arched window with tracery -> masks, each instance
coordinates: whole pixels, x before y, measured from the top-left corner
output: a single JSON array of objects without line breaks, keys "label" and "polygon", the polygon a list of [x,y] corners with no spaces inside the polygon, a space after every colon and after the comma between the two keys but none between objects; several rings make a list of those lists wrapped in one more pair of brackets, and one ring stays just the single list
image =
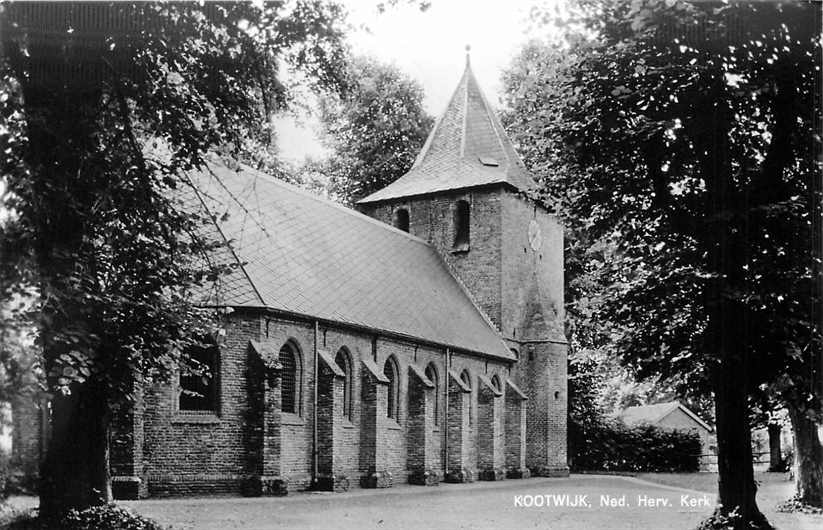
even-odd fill
[{"label": "arched window with tracery", "polygon": [[430,363],[426,368],[425,373],[426,377],[434,384],[434,394],[433,417],[433,421],[435,426],[439,425],[439,418],[440,414],[439,412],[440,388],[438,374],[434,364]]},{"label": "arched window with tracery", "polygon": [[335,358],[335,362],[344,375],[343,382],[343,403],[342,412],[344,416],[350,420],[352,413],[352,373],[349,354],[345,348],[341,348],[338,352]]},{"label": "arched window with tracery", "polygon": [[297,345],[290,341],[283,345],[279,353],[279,359],[282,366],[281,379],[281,411],[285,413],[300,414],[301,398],[301,385],[302,367],[300,354]]},{"label": "arched window with tracery", "polygon": [[396,362],[393,357],[389,357],[385,363],[383,372],[385,376],[389,381],[387,391],[387,406],[386,411],[387,417],[398,420],[398,410],[399,378],[399,371]]}]

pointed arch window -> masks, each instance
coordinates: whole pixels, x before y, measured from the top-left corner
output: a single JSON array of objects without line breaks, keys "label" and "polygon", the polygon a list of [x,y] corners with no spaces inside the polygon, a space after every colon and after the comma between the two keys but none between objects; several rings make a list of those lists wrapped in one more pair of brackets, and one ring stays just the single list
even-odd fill
[{"label": "pointed arch window", "polygon": [[393,357],[389,357],[385,363],[383,373],[389,382],[387,390],[387,404],[386,411],[387,417],[391,418],[397,421],[398,417],[399,372],[395,361]]},{"label": "pointed arch window", "polygon": [[285,413],[300,414],[301,396],[302,365],[299,350],[293,342],[290,341],[283,345],[279,353],[279,359],[282,366],[281,379],[281,411]]},{"label": "pointed arch window", "polygon": [[471,378],[468,370],[462,370],[460,377],[465,386],[469,389],[469,401],[468,422],[471,427],[473,422],[472,405],[472,401],[471,397],[472,393],[472,389]]},{"label": "pointed arch window", "polygon": [[344,417],[351,420],[352,414],[352,374],[350,358],[346,349],[342,347],[338,352],[335,358],[335,362],[344,374],[343,383],[343,403],[342,412]]},{"label": "pointed arch window", "polygon": [[393,219],[393,226],[398,229],[409,233],[410,220],[409,213],[408,209],[403,208],[399,208],[394,212]]},{"label": "pointed arch window", "polygon": [[491,383],[494,390],[499,393],[502,392],[502,384],[500,379],[498,375],[495,374],[491,379]]},{"label": "pointed arch window", "polygon": [[439,425],[439,403],[440,389],[438,376],[435,364],[431,363],[426,368],[425,373],[426,377],[434,384],[434,393],[433,416],[433,422],[435,426]]}]

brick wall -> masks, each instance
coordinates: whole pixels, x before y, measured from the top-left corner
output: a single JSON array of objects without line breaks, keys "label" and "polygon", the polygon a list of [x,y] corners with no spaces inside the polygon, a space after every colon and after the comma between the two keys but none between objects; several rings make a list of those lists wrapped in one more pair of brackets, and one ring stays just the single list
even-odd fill
[{"label": "brick wall", "polygon": [[[315,332],[313,322],[287,318],[261,317],[246,313],[235,313],[226,325],[226,335],[220,349],[220,407],[214,414],[187,414],[175,410],[175,385],[158,385],[145,393],[143,474],[150,495],[225,494],[260,493],[260,486],[249,489],[249,483],[261,477],[281,477],[290,492],[311,487],[313,460],[312,452],[314,348]],[[435,483],[444,476],[446,350],[385,337],[375,337],[343,327],[320,325],[317,339],[319,348],[325,350],[331,359],[343,348],[349,357],[351,370],[348,380],[354,397],[350,417],[343,416],[343,378],[325,375],[318,386],[319,474],[337,477],[326,489],[347,487],[385,486],[410,480],[410,470],[427,472],[424,483]],[[279,440],[274,410],[281,402],[269,386],[259,355],[249,345],[249,341],[265,341],[275,352],[288,342],[299,352],[297,414],[279,413]],[[373,363],[373,369],[380,375],[389,356],[397,362],[399,395],[396,420],[386,416],[387,385],[373,379],[363,360]],[[452,357],[457,370],[467,369],[473,374],[508,374],[508,364],[457,352]],[[474,426],[466,429],[465,462],[476,473],[476,436]],[[423,383],[410,397],[409,384],[431,364],[438,377],[437,385]],[[477,403],[469,397],[461,424],[468,421],[468,409]],[[434,425],[434,402],[438,403],[441,421]],[[377,472],[379,481],[367,479]]]},{"label": "brick wall", "polygon": [[567,387],[566,344],[545,342],[522,345],[521,359],[518,368],[520,373],[518,378],[525,386],[524,390],[529,399],[526,403],[526,464],[533,476],[568,474],[566,447],[567,421]]},{"label": "brick wall", "polygon": [[[562,474],[567,472],[566,455],[566,416],[567,404],[566,361],[567,351],[563,329],[563,230],[556,217],[531,201],[500,187],[488,187],[399,200],[391,203],[363,206],[364,213],[384,222],[391,223],[394,211],[401,207],[409,210],[411,234],[429,242],[436,248],[510,344],[520,355],[520,361],[510,376],[529,396],[526,406],[526,436],[529,467],[545,474]],[[471,242],[468,252],[456,252],[452,250],[453,224],[451,209],[457,200],[467,200],[471,206]],[[461,436],[468,443],[466,459],[473,471],[477,468],[477,425],[471,424]],[[468,400],[472,419],[477,417],[477,397],[473,391]],[[540,233],[539,244],[532,245],[529,240],[530,225]],[[523,355],[529,347],[531,352],[530,359]]]},{"label": "brick wall", "polygon": [[[501,272],[501,194],[496,190],[480,189],[405,200],[400,202],[364,206],[361,211],[387,224],[392,224],[393,213],[398,207],[406,208],[409,212],[411,234],[432,244],[467,287],[483,310],[496,325],[500,326]],[[454,204],[460,200],[466,200],[470,206],[470,243],[468,251],[455,251],[452,247],[454,239],[453,218]]]},{"label": "brick wall", "polygon": [[262,425],[262,415],[259,408],[254,410],[251,405],[255,392],[250,392],[248,370],[255,358],[249,348],[249,340],[259,340],[261,321],[256,316],[232,317],[225,324],[226,334],[220,345],[219,364],[219,394],[217,410],[210,414],[190,413],[177,410],[177,384],[159,384],[145,392],[145,407],[142,478],[146,482],[149,495],[159,495],[240,493],[249,477],[257,471]]}]

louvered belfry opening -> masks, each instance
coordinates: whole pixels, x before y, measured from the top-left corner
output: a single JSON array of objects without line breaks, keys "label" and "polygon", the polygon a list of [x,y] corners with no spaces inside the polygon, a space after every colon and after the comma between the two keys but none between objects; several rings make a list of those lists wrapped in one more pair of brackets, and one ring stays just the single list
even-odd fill
[{"label": "louvered belfry opening", "polygon": [[394,216],[393,223],[394,227],[399,229],[408,233],[410,229],[409,211],[404,208],[400,208],[395,211]]}]

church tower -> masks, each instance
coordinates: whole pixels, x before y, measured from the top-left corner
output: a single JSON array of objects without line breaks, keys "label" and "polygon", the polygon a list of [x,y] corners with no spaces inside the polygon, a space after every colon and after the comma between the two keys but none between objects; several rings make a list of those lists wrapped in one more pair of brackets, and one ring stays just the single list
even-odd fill
[{"label": "church tower", "polygon": [[563,230],[555,216],[528,195],[537,185],[521,161],[498,119],[478,86],[467,55],[465,71],[445,111],[438,120],[410,171],[392,184],[359,201],[358,206],[362,212],[428,242],[437,249],[451,269],[499,331],[519,360],[511,369],[511,376],[527,395],[526,465],[535,475],[560,475],[568,473],[566,449],[567,381],[567,346],[563,330]]}]

